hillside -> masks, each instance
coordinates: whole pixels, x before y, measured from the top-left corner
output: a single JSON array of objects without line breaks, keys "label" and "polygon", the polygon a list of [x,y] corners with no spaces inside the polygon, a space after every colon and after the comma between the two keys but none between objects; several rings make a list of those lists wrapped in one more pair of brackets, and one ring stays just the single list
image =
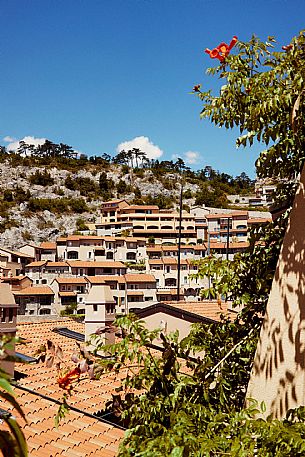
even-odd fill
[{"label": "hillside", "polygon": [[252,183],[244,173],[235,179],[223,173],[216,172],[210,167],[195,172],[187,168],[180,159],[175,163],[170,161],[156,162],[142,159],[140,163],[135,161],[136,155],[132,156],[132,151],[129,159],[123,160],[120,153],[113,158],[109,156],[88,158],[83,155],[79,158],[72,156],[25,155],[19,152],[10,155],[2,146],[0,157],[1,163],[0,186],[0,244],[13,248],[16,248],[26,241],[36,243],[46,240],[52,240],[61,235],[68,234],[83,229],[86,221],[95,221],[99,216],[99,205],[101,201],[119,197],[135,203],[157,204],[161,208],[174,208],[178,204],[181,178],[183,172],[184,189],[183,200],[185,207],[195,204],[228,208],[229,201],[225,198],[227,193],[246,193],[252,191]]}]

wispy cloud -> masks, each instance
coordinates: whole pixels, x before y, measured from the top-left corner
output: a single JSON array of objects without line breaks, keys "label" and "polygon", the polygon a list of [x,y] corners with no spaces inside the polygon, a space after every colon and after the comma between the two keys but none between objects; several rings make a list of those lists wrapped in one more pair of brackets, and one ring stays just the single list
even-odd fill
[{"label": "wispy cloud", "polygon": [[4,142],[10,143],[15,141],[17,140],[13,137],[9,136],[5,136],[3,139]]},{"label": "wispy cloud", "polygon": [[162,156],[163,152],[160,148],[152,143],[148,137],[143,136],[139,136],[129,141],[126,141],[119,144],[116,149],[118,153],[119,152],[123,150],[129,150],[135,148],[137,148],[146,153],[147,157],[150,159],[157,159]]},{"label": "wispy cloud", "polygon": [[26,136],[19,140],[17,140],[8,136],[7,136],[5,141],[9,141],[8,138],[12,141],[6,146],[7,150],[12,151],[16,151],[18,148],[20,144],[20,141],[24,141],[27,144],[33,145],[37,146],[44,143],[46,139],[47,138],[36,138],[32,136]]},{"label": "wispy cloud", "polygon": [[200,153],[195,151],[188,151],[184,153],[184,159],[186,164],[191,164],[189,165],[197,164],[199,160],[200,156]]},{"label": "wispy cloud", "polygon": [[178,160],[176,159],[182,158],[186,164],[191,165],[197,164],[199,161],[200,157],[200,153],[195,151],[187,151],[187,152],[180,154],[173,154],[172,157],[173,160]]}]

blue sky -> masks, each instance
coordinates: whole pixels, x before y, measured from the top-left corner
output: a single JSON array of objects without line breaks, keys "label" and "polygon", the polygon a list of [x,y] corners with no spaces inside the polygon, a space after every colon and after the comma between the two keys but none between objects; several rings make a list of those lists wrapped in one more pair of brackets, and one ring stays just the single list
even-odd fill
[{"label": "blue sky", "polygon": [[262,38],[275,34],[280,44],[285,44],[304,27],[305,0],[234,0],[230,1],[190,0],[0,0],[1,23],[0,32],[0,59],[1,63],[0,82],[0,144],[9,144],[25,137],[47,138],[56,142],[64,142],[89,155],[98,155],[106,152],[113,155],[120,144],[141,136],[137,144],[148,148],[151,154],[165,160],[179,156],[191,162],[191,166],[196,169],[209,165],[218,170],[234,175],[244,171],[254,177],[254,165],[259,149],[249,150],[235,148],[235,133],[215,127],[199,118],[201,104],[190,92],[195,83],[203,83],[204,88],[212,88],[217,82],[205,75],[206,68],[215,62],[202,52],[207,46],[212,48],[222,41],[229,42],[234,34],[243,41],[249,39],[253,33]]}]

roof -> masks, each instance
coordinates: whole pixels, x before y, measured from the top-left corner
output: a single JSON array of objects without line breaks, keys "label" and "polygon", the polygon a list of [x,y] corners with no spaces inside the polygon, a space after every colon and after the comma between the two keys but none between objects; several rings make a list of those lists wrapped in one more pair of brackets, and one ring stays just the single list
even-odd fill
[{"label": "roof", "polygon": [[46,266],[47,268],[50,267],[65,267],[69,268],[69,266],[67,262],[61,261],[56,262],[48,261]]},{"label": "roof", "polygon": [[[53,400],[61,400],[63,391],[59,387],[56,381],[57,375],[55,367],[49,368],[41,364],[17,364],[17,371],[26,375],[18,381],[18,386],[14,387],[19,402],[27,417],[28,425],[18,418],[26,437],[31,457],[57,457],[61,456],[80,457],[94,456],[113,457],[117,454],[119,442],[123,437],[124,431],[92,415],[103,409],[107,400],[111,399],[111,395],[119,384],[118,378],[124,377],[124,373],[103,375],[99,380],[86,380],[80,383],[77,388],[77,393],[67,400],[71,406],[79,409],[79,411],[71,410],[61,422],[57,429],[53,421],[59,407]],[[20,323],[17,327],[17,335],[26,339],[30,342],[23,346],[23,351],[28,355],[34,355],[36,350],[48,339],[63,349],[65,360],[70,360],[73,353],[78,350],[76,341],[52,332],[53,328],[64,323],[60,320],[52,322]],[[71,330],[84,333],[84,325],[79,323],[68,320],[63,324]]]},{"label": "roof", "polygon": [[26,268],[39,267],[46,265],[47,261],[48,260],[45,260],[41,261],[36,261],[32,262],[27,265],[26,264]]},{"label": "roof", "polygon": [[57,242],[42,242],[39,247],[42,249],[50,249],[55,250],[57,248],[56,243]]},{"label": "roof", "polygon": [[136,282],[156,282],[156,278],[152,275],[143,273],[144,274],[128,274],[124,275],[125,279],[127,283]]},{"label": "roof", "polygon": [[9,284],[0,283],[0,304],[3,305],[15,305],[15,301],[14,296],[12,292]]},{"label": "roof", "polygon": [[28,254],[22,253],[24,252],[14,251],[7,248],[1,247],[0,246],[0,251],[4,251],[17,256],[22,257],[33,259],[34,257]]},{"label": "roof", "polygon": [[30,286],[18,291],[13,291],[13,294],[16,295],[54,295],[54,293],[52,289],[48,286]]},{"label": "roof", "polygon": [[28,276],[22,275],[18,275],[20,276],[16,276],[2,277],[1,280],[2,282],[6,282],[10,283],[12,281],[21,281],[25,279],[27,279],[31,281],[32,283],[32,278],[31,280]]},{"label": "roof", "polygon": [[70,259],[67,263],[72,267],[87,268],[127,268],[122,262],[116,261],[84,261],[78,260],[70,261]]},{"label": "roof", "polygon": [[141,319],[161,312],[187,321],[193,323],[199,322],[208,323],[214,323],[215,321],[214,319],[200,315],[190,311],[184,309],[178,306],[174,306],[175,302],[171,302],[171,304],[160,302],[144,308],[139,310],[135,310],[134,313]]},{"label": "roof", "polygon": [[91,304],[115,303],[112,292],[109,285],[103,284],[92,284],[91,288],[88,295],[86,299],[86,305]]},{"label": "roof", "polygon": [[259,223],[265,223],[273,221],[271,220],[273,219],[269,218],[265,217],[267,218],[249,218],[248,220],[248,224]]},{"label": "roof", "polygon": [[139,290],[130,290],[132,291],[127,291],[127,296],[143,296],[144,294],[144,292]]},{"label": "roof", "polygon": [[62,277],[58,277],[54,279],[60,284],[86,284],[87,282],[85,278],[86,277],[65,277],[67,278]]},{"label": "roof", "polygon": [[226,302],[219,302],[216,300],[212,301],[207,301],[185,302],[187,301],[179,302],[171,302],[170,305],[185,311],[190,312],[203,317],[211,319],[215,321],[220,321],[220,315],[223,314],[229,316],[230,314],[228,310],[228,306]]},{"label": "roof", "polygon": [[93,284],[100,284],[110,282],[126,283],[125,282],[124,276],[114,275],[101,275],[99,276],[86,276],[87,281]]},{"label": "roof", "polygon": [[72,297],[76,296],[76,293],[72,291],[64,292],[60,291],[58,294],[59,294],[59,296],[63,297],[70,296],[74,296]]}]

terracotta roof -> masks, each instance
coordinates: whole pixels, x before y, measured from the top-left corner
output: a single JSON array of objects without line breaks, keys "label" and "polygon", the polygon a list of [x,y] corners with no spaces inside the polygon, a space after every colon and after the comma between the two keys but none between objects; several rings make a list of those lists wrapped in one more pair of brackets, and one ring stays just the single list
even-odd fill
[{"label": "terracotta roof", "polygon": [[[86,414],[94,414],[101,410],[105,407],[105,402],[111,398],[111,394],[119,384],[118,378],[124,377],[124,373],[106,375],[95,381],[85,380],[78,385],[77,392],[68,399],[71,406],[84,412],[70,411],[57,429],[53,420],[59,407],[53,400],[61,400],[63,392],[59,387],[56,381],[57,375],[55,367],[47,368],[41,364],[17,364],[17,370],[25,375],[14,389],[18,396],[18,400],[27,417],[28,423],[18,418],[27,439],[30,457],[57,457],[61,456],[72,457],[86,457],[92,456],[115,457],[118,451],[119,442],[123,437],[124,431]],[[26,339],[28,343],[23,346],[23,352],[33,356],[41,344],[49,340],[63,348],[65,360],[69,360],[77,348],[76,342],[57,333],[53,333],[52,329],[58,325],[67,327],[71,330],[84,333],[84,325],[73,321],[58,322],[20,323],[17,327],[17,335]],[[43,399],[39,394],[48,397]]]},{"label": "terracotta roof", "polygon": [[207,250],[207,246],[205,245],[196,245],[195,247],[194,245],[194,250]]},{"label": "terracotta roof", "polygon": [[127,268],[122,262],[116,261],[86,261],[78,260],[70,261],[69,259],[68,263],[71,267],[88,268]]},{"label": "terracotta roof", "polygon": [[144,292],[139,290],[130,290],[132,291],[127,291],[127,296],[143,296],[144,294]]},{"label": "terracotta roof", "polygon": [[61,292],[60,290],[59,295],[60,296],[76,296],[76,293],[72,291],[68,292]]},{"label": "terracotta roof", "polygon": [[144,274],[144,273],[142,274],[128,274],[124,275],[125,279],[127,283],[134,282],[156,282],[156,280],[154,276],[149,274]]},{"label": "terracotta roof", "polygon": [[161,246],[157,247],[153,246],[153,247],[151,246],[149,246],[146,248],[147,252],[162,252],[162,248]]},{"label": "terracotta roof", "polygon": [[32,262],[27,265],[26,264],[26,268],[35,267],[40,267],[44,265],[46,265],[47,261],[48,260],[45,260],[41,261],[36,261]]},{"label": "terracotta roof", "polygon": [[39,247],[42,249],[46,249],[48,250],[50,249],[55,250],[57,246],[56,243],[57,242],[42,242]]},{"label": "terracotta roof", "polygon": [[87,282],[85,278],[86,277],[65,277],[67,278],[62,277],[58,277],[54,280],[56,281],[60,284],[86,284]]},{"label": "terracotta roof", "polygon": [[29,286],[31,287],[27,287],[19,291],[13,291],[13,294],[16,295],[54,295],[54,293],[52,289],[48,286]]},{"label": "terracotta roof", "polygon": [[67,262],[61,261],[56,262],[48,261],[47,265],[46,266],[47,268],[52,267],[66,267],[68,268],[69,266]]},{"label": "terracotta roof", "polygon": [[101,284],[109,282],[125,283],[125,281],[124,276],[118,275],[102,275],[98,276],[86,276],[87,281],[93,284]]},{"label": "terracotta roof", "polygon": [[177,259],[172,257],[163,257],[162,259],[164,264],[175,264],[176,266],[177,262]]},{"label": "terracotta roof", "polygon": [[161,259],[151,259],[148,261],[149,265],[163,265],[163,260]]},{"label": "terracotta roof", "polygon": [[180,302],[171,302],[170,305],[201,316],[215,320],[220,321],[220,315],[223,314],[228,316],[232,314],[228,310],[228,306],[226,302],[219,303],[215,300],[216,301],[184,302],[186,301]]},{"label": "terracotta roof", "polygon": [[6,277],[2,277],[1,280],[3,282],[11,282],[12,280],[14,281],[18,280],[16,281],[21,281],[25,279],[29,279],[31,281],[33,280],[28,277],[28,276],[21,275],[19,276],[14,276]]},{"label": "terracotta roof", "polygon": [[165,251],[178,251],[178,246],[162,246],[162,250]]},{"label": "terracotta roof", "polygon": [[17,256],[29,258],[33,259],[34,257],[28,254],[22,253],[24,252],[14,251],[4,247],[0,247],[0,251],[8,252],[9,253]]},{"label": "terracotta roof", "polygon": [[123,208],[123,210],[128,209],[158,209],[159,211],[159,207],[156,205],[131,205],[125,208]]},{"label": "terracotta roof", "polygon": [[271,222],[271,220],[273,219],[265,217],[267,218],[249,218],[248,220],[248,224],[260,223],[264,223]]}]

